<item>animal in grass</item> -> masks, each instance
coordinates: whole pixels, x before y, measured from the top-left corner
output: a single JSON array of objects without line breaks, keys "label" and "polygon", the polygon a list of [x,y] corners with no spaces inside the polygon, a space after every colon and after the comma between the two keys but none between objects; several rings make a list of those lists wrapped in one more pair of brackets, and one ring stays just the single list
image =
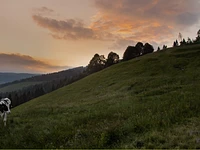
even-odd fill
[{"label": "animal in grass", "polygon": [[7,116],[7,114],[11,113],[10,108],[11,104],[11,100],[8,98],[2,98],[0,101],[0,116],[3,117],[4,126],[6,126]]}]

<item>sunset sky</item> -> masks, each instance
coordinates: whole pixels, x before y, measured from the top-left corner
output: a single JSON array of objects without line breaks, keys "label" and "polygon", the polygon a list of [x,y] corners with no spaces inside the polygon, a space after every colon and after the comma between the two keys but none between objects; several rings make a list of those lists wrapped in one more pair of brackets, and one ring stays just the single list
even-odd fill
[{"label": "sunset sky", "polygon": [[110,51],[118,53],[122,57],[125,50],[128,45],[134,45],[138,42],[148,42],[153,45],[156,50],[159,45],[167,44],[169,48],[178,37],[180,31],[185,39],[189,37],[194,39],[198,30],[200,29],[200,0],[0,0],[0,72],[17,72],[40,73],[47,73],[80,66],[86,66],[94,55],[96,53],[107,56]]}]

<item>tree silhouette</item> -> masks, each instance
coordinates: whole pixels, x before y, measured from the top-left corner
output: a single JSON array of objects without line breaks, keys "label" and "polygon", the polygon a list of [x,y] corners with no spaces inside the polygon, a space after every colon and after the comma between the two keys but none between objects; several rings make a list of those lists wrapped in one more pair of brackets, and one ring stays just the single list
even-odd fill
[{"label": "tree silhouette", "polygon": [[113,52],[110,52],[108,55],[108,57],[106,63],[106,67],[110,66],[119,62],[119,55]]},{"label": "tree silhouette", "polygon": [[166,49],[167,49],[167,45],[163,45],[163,50]]},{"label": "tree silhouette", "polygon": [[93,58],[91,59],[89,64],[87,68],[87,70],[89,73],[93,73],[101,70],[104,68],[105,68],[106,60],[104,56],[104,55],[95,54]]},{"label": "tree silhouette", "polygon": [[180,32],[178,36],[179,41],[182,41],[183,36],[182,35]]},{"label": "tree silhouette", "polygon": [[178,41],[176,40],[175,42],[174,40],[173,47],[177,47],[178,45]]},{"label": "tree silhouette", "polygon": [[197,33],[197,36],[195,41],[193,42],[196,43],[200,43],[200,29]]},{"label": "tree silhouette", "polygon": [[174,40],[173,47],[176,47],[176,42]]},{"label": "tree silhouette", "polygon": [[140,51],[140,55],[143,55],[144,51],[144,46],[142,42],[139,42],[134,46]]},{"label": "tree silhouette", "polygon": [[180,43],[181,46],[183,46],[187,44],[185,39],[183,37],[183,39]]},{"label": "tree silhouette", "polygon": [[176,40],[176,46],[179,46],[178,40]]},{"label": "tree silhouette", "polygon": [[148,43],[147,42],[144,46],[144,53],[142,54],[152,53],[154,50],[153,46]]},{"label": "tree silhouette", "polygon": [[188,37],[187,44],[192,44],[192,40]]},{"label": "tree silhouette", "polygon": [[140,56],[140,52],[136,47],[132,46],[128,46],[124,53],[123,58],[123,60],[126,60],[124,61],[132,59],[136,57]]},{"label": "tree silhouette", "polygon": [[199,38],[200,36],[200,30],[198,30],[197,35]]}]

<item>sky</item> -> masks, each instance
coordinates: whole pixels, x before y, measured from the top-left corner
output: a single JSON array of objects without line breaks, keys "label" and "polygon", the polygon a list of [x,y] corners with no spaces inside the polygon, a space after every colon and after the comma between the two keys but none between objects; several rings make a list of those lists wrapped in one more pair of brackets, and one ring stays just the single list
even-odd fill
[{"label": "sky", "polygon": [[172,45],[174,40],[178,39],[178,34],[181,33],[185,39],[189,38],[195,39],[197,32],[200,28],[200,0],[0,0],[0,72],[12,72],[35,73],[47,73],[64,70],[80,66],[87,66],[89,62],[96,53],[107,57],[108,53],[112,51],[118,53],[121,58],[128,45],[134,45],[138,42],[148,43],[153,44],[155,51],[159,45],[161,48],[163,44],[167,44],[169,48]]}]

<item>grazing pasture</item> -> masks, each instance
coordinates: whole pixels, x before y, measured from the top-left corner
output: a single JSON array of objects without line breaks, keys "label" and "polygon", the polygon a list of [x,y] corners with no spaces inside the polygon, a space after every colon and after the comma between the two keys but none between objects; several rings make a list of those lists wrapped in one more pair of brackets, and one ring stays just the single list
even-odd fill
[{"label": "grazing pasture", "polygon": [[192,46],[178,47],[164,50],[133,59],[129,61],[120,63],[88,76],[83,79],[50,93],[30,101],[13,109],[11,114],[8,117],[7,128],[0,124],[0,148],[200,148],[200,77],[200,45],[194,45]]}]

